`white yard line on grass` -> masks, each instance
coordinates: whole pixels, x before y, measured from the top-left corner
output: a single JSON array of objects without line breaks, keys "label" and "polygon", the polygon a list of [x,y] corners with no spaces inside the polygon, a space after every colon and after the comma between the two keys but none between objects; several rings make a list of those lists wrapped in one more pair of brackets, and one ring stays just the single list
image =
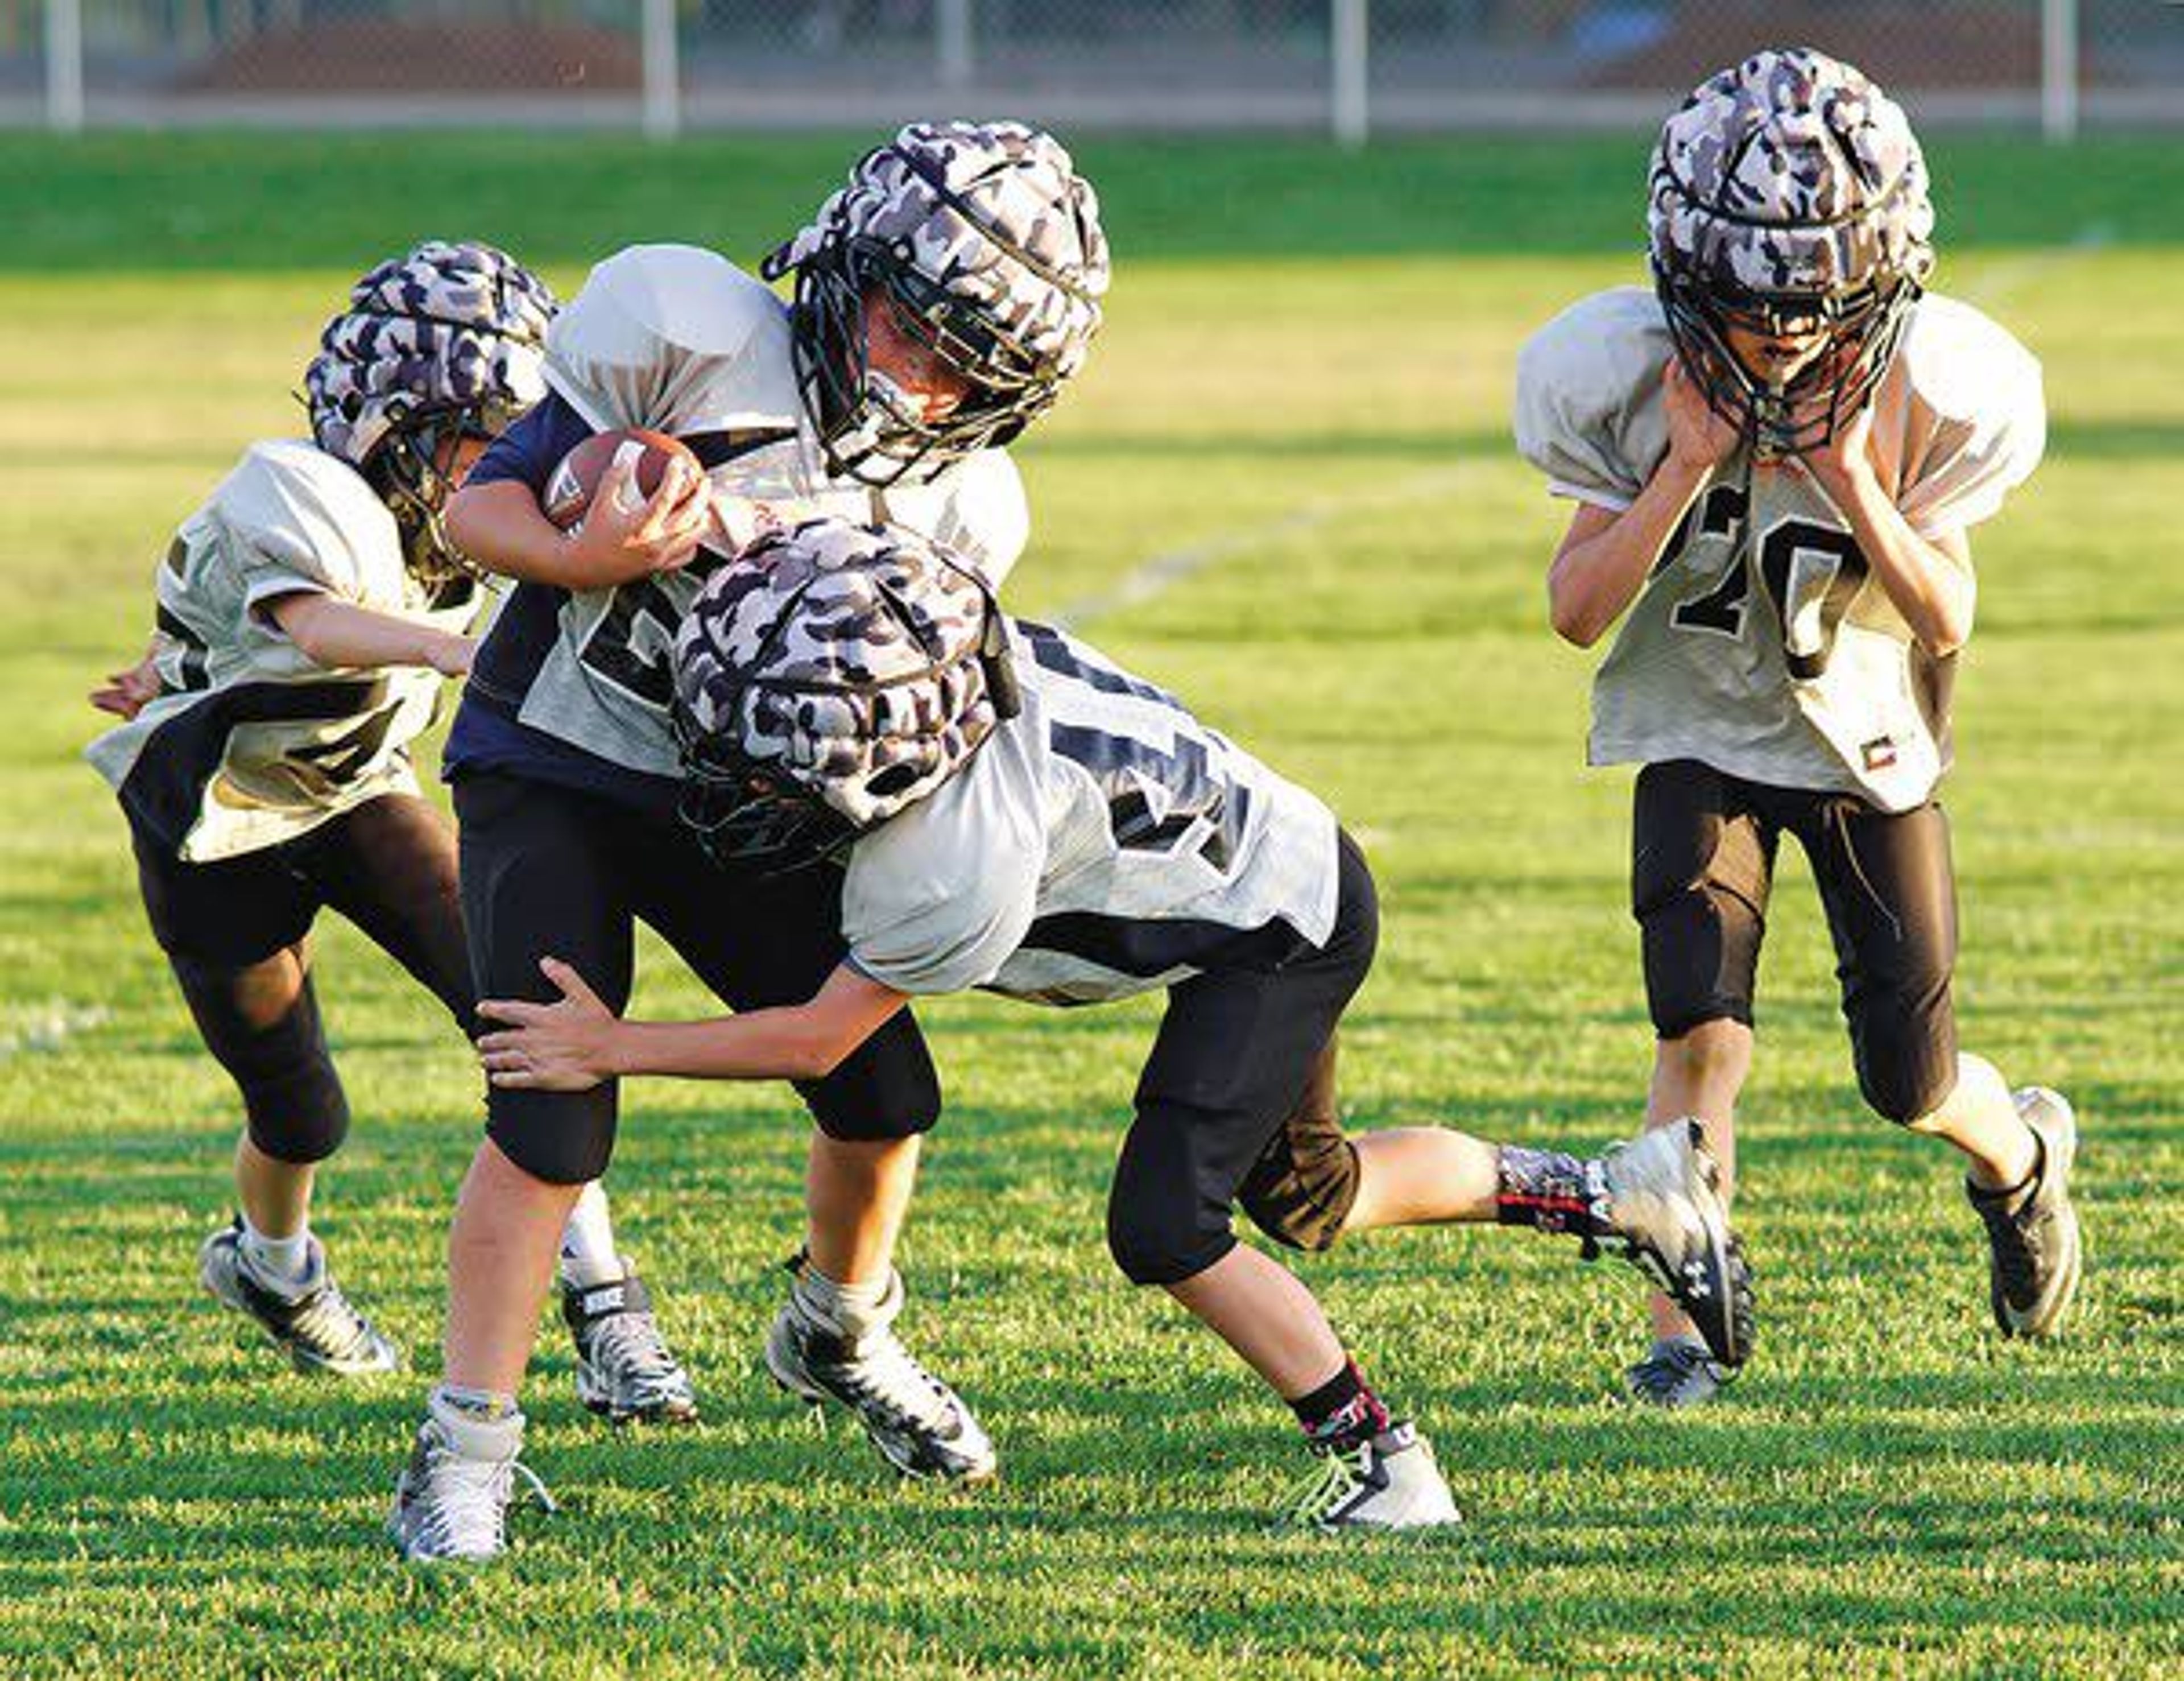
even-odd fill
[{"label": "white yard line on grass", "polygon": [[2033,250],[1991,267],[1977,282],[1958,295],[1984,310],[1992,310],[2024,288],[2070,266],[2114,243],[2115,230],[2110,223],[2100,222],[2085,226],[2062,244]]},{"label": "white yard line on grass", "polygon": [[1304,504],[1268,520],[1229,528],[1198,542],[1157,553],[1139,562],[1108,589],[1082,597],[1048,617],[1063,629],[1078,629],[1123,609],[1142,605],[1222,561],[1280,540],[1305,534],[1356,514],[1361,505],[1379,510],[1449,495],[1477,471],[1474,464],[1466,462],[1418,473],[1386,489]]},{"label": "white yard line on grass", "polygon": [[102,1005],[74,1005],[62,999],[11,1007],[5,1030],[0,1030],[0,1062],[24,1054],[42,1054],[54,1052],[76,1033],[102,1025],[111,1018],[111,1010]]}]

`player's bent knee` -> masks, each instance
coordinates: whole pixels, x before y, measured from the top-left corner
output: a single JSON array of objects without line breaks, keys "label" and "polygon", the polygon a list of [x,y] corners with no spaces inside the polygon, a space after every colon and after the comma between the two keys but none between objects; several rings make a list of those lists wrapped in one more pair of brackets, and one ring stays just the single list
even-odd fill
[{"label": "player's bent knee", "polygon": [[1225,1254],[1236,1241],[1225,1226],[1217,1233],[1200,1231],[1195,1223],[1178,1220],[1111,1198],[1107,1220],[1107,1239],[1111,1255],[1120,1270],[1134,1284],[1143,1287],[1177,1285],[1197,1275]]},{"label": "player's bent knee", "polygon": [[283,1072],[269,1071],[239,1081],[245,1104],[248,1132],[254,1147],[270,1159],[297,1165],[315,1164],[335,1154],[346,1138],[351,1115],[339,1077],[322,1048],[315,1057],[306,1057]]},{"label": "player's bent knee", "polygon": [[1953,1065],[1944,1071],[1923,1059],[1887,1066],[1862,1064],[1858,1072],[1861,1093],[1869,1108],[1880,1117],[1914,1131],[1933,1131],[1939,1126],[1939,1114],[1954,1090],[1956,1078]]}]

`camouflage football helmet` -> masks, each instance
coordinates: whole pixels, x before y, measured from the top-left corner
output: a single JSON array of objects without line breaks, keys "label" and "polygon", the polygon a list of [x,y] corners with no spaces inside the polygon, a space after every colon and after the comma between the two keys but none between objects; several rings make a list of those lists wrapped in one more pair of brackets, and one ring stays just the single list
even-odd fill
[{"label": "camouflage football helmet", "polygon": [[765,534],[709,579],[685,617],[676,644],[673,720],[685,779],[681,812],[714,860],[723,866],[774,874],[821,861],[932,792],[963,768],[1017,702],[1001,612],[983,578],[949,551],[901,528],[821,518]]},{"label": "camouflage football helmet", "polygon": [[543,339],[557,304],[545,283],[497,248],[432,241],[376,266],[352,288],[349,308],[323,329],[320,352],[305,371],[304,394],[316,443],[361,472],[398,520],[411,572],[430,589],[476,570],[448,539],[442,518],[455,455],[464,438],[492,438],[543,394]]},{"label": "camouflage football helmet", "polygon": [[[794,353],[805,405],[833,470],[883,487],[916,470],[930,474],[979,449],[1008,443],[1055,400],[1063,383],[1081,366],[1100,321],[1110,265],[1095,195],[1061,145],[1046,132],[1013,122],[913,124],[861,159],[808,226],[763,262],[766,279],[794,273]],[[872,367],[866,329],[867,307],[891,310],[898,329],[969,383],[968,395],[948,414],[928,421],[894,383]]]},{"label": "camouflage football helmet", "polygon": [[[1886,373],[1932,265],[1933,213],[1921,149],[1901,109],[1856,69],[1808,47],[1762,52],[1702,83],[1665,123],[1652,159],[1649,187],[1649,240],[1652,271],[1679,356],[1716,410],[1765,450],[1788,454],[1825,441],[1864,405]],[[1774,338],[1825,332],[1825,347],[1779,381],[1769,380],[1731,353],[1727,333],[1734,327]]]}]

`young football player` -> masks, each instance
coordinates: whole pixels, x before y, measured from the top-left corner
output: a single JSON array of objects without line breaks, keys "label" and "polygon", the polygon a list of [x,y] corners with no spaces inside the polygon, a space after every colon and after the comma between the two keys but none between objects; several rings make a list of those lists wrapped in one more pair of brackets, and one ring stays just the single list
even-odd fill
[{"label": "young football player", "polygon": [[[1311,1526],[1407,1527],[1457,1521],[1425,1439],[1390,1416],[1297,1276],[1231,1233],[1234,1204],[1280,1243],[1322,1250],[1344,1232],[1394,1224],[1497,1220],[1567,1232],[1630,1256],[1703,1318],[1719,1355],[1740,1359],[1745,1279],[1696,1129],[1662,1129],[1600,1159],[1494,1145],[1438,1127],[1344,1136],[1334,1098],[1334,1027],[1373,957],[1378,912],[1366,861],[1323,805],[1201,723],[1173,697],[1044,624],[1005,619],[972,567],[902,530],[818,519],[760,540],[699,595],[680,634],[675,679],[690,822],[727,869],[806,868],[842,852],[843,957],[800,1000],[705,1022],[624,1023],[569,963],[543,962],[560,1002],[482,1001],[482,1060],[499,1090],[578,1091],[627,1075],[819,1079],[900,1016],[911,997],[978,986],[1034,1002],[1081,1005],[1167,987],[1168,1008],[1141,1078],[1107,1208],[1111,1252],[1134,1282],[1161,1286],[1223,1338],[1293,1409],[1323,1464],[1290,1513]],[[767,1360],[785,1385],[809,1389],[778,1329]]]},{"label": "young football player", "polygon": [[[554,954],[580,963],[618,1007],[630,993],[635,922],[649,924],[727,1004],[746,1008],[805,998],[840,957],[838,878],[820,871],[723,889],[675,813],[680,784],[670,720],[672,643],[684,610],[722,556],[771,524],[825,511],[893,518],[960,547],[997,587],[1022,551],[1028,517],[1006,444],[1049,406],[1087,354],[1109,273],[1095,196],[1051,136],[1014,123],[913,124],[860,160],[808,226],[766,260],[768,277],[795,276],[794,306],[719,255],[685,246],[633,247],[600,264],[548,336],[548,398],[490,452],[450,507],[450,524],[469,553],[520,581],[477,657],[445,757],[462,825],[462,893],[476,974],[498,996],[550,997],[537,964]],[[939,1116],[939,1081],[914,1020],[904,1012],[838,1068],[799,1087],[818,1128],[809,1147],[807,1249],[770,1347],[800,1386],[850,1408],[889,1460],[907,1473],[972,1480],[992,1473],[993,1449],[967,1406],[911,1358],[892,1329],[904,1298],[891,1259],[924,1132]],[[554,1232],[577,1187],[604,1171],[617,1125],[612,1082],[583,1092],[499,1088],[454,1222],[445,1371],[399,1490],[392,1527],[399,1548],[415,1558],[487,1555],[502,1546],[502,1501],[521,1422],[514,1399],[532,1341]],[[641,425],[681,437],[707,471],[673,473],[632,511],[626,477],[604,481],[580,529],[566,537],[542,515],[539,494],[566,452],[594,431]],[[604,1295],[580,1310],[612,1315],[621,1304]]]},{"label": "young football player", "polygon": [[[2010,1090],[1992,1064],[1958,1049],[1950,991],[1958,935],[1947,824],[1934,790],[1950,759],[1949,707],[1956,655],[1970,633],[1975,591],[1968,536],[2036,466],[2045,434],[2038,365],[2006,332],[1965,304],[1925,293],[1933,218],[1923,156],[1902,110],[1855,69],[1808,49],[1763,52],[1707,81],[1667,120],[1652,161],[1648,223],[1654,288],[1618,288],[1581,300],[1542,329],[1521,354],[1515,412],[1519,449],[1576,507],[1547,577],[1554,629],[1582,647],[1623,623],[1594,685],[1591,762],[1635,762],[1632,894],[1658,1047],[1647,1111],[1654,1125],[1702,1115],[1713,1149],[1733,1170],[1732,1113],[1752,1059],[1755,980],[1774,858],[1785,831],[1805,849],[1830,928],[1861,1092],[1880,1115],[1953,1144],[1968,1160],[1970,1199],[1991,1241],[1992,1310],[2004,1335],[2047,1336],[2059,1327],[2080,1276],[2080,1238],[2067,1188],[2077,1136],[2070,1106],[2052,1090]],[[1637,1398],[1669,1407],[1706,1401],[1724,1377],[1669,1303],[1655,1298],[1652,1347],[1628,1374]]]},{"label": "young football player", "polygon": [[[317,1169],[346,1136],[349,1110],[320,1028],[307,932],[321,907],[341,911],[427,986],[467,1031],[474,1000],[456,891],[456,846],[449,824],[421,797],[409,751],[435,713],[441,678],[469,669],[478,577],[444,532],[442,505],[488,440],[543,394],[541,347],[555,300],[542,282],[497,249],[430,241],[364,276],[304,374],[312,438],[257,444],[178,532],[157,575],[158,633],[144,661],[92,695],[93,703],[128,720],[92,744],[86,757],[114,785],[129,820],[148,915],[208,1046],[239,1086],[248,1119],[234,1159],[239,1215],[202,1245],[199,1275],[213,1296],[252,1317],[304,1368],[350,1375],[394,1366],[398,1351],[337,1286],[308,1216]],[[616,1270],[611,1223],[595,1187],[568,1226],[570,1265]],[[619,1362],[647,1370],[658,1358],[630,1343]]]}]

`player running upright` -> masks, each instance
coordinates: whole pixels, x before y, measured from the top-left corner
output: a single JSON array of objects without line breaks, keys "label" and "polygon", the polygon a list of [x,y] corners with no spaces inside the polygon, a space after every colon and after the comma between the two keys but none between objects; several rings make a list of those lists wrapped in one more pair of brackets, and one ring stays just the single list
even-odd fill
[{"label": "player running upright", "polygon": [[[476,974],[499,997],[550,997],[538,965],[549,954],[578,962],[618,1008],[632,987],[635,922],[653,926],[726,1004],[743,1009],[804,998],[840,957],[838,878],[825,872],[723,885],[675,814],[680,786],[670,720],[673,639],[689,601],[728,551],[774,525],[823,511],[893,519],[959,547],[997,588],[1017,560],[1028,530],[1022,487],[1004,447],[1050,405],[1087,355],[1109,273],[1095,196],[1061,144],[1040,131],[1005,122],[915,124],[869,154],[764,272],[796,279],[794,306],[715,253],[683,246],[637,246],[600,263],[549,333],[545,376],[552,394],[487,456],[449,511],[453,529],[487,566],[521,581],[477,658],[445,756],[462,827],[462,892]],[[993,1472],[993,1450],[967,1406],[911,1358],[892,1329],[904,1296],[891,1260],[924,1132],[939,1115],[939,1081],[915,1022],[904,1012],[840,1066],[799,1086],[817,1125],[809,1154],[807,1249],[769,1348],[803,1388],[850,1407],[892,1461],[910,1473],[975,1480]],[[497,1089],[452,1230],[445,1381],[433,1394],[393,1517],[396,1543],[412,1557],[485,1556],[502,1546],[502,1504],[523,1425],[515,1401],[561,1217],[577,1187],[605,1170],[617,1125],[616,1089],[574,1092]],[[566,538],[541,514],[539,494],[564,454],[595,430],[649,427],[680,436],[707,468],[703,478],[677,469],[641,509],[623,511],[621,482],[604,482],[581,530]],[[572,1314],[612,1316],[626,1304],[610,1292],[576,1300]]]},{"label": "player running upright", "polygon": [[[1203,724],[1171,696],[1048,626],[1005,618],[971,567],[905,532],[817,520],[764,540],[710,581],[683,624],[676,669],[689,821],[725,868],[714,890],[733,899],[738,870],[842,874],[844,956],[786,1006],[699,1023],[623,1023],[568,963],[544,960],[560,1002],[485,1002],[482,1014],[512,1025],[479,1041],[497,1089],[574,1092],[628,1073],[748,1079],[821,1076],[900,1019],[910,998],[976,986],[1046,1005],[1089,1004],[1166,987],[1169,1005],[1140,1081],[1107,1207],[1110,1249],[1133,1282],[1162,1287],[1223,1338],[1291,1406],[1323,1463],[1289,1513],[1309,1526],[1405,1527],[1456,1522],[1456,1509],[1424,1441],[1375,1395],[1300,1279],[1230,1231],[1233,1204],[1284,1244],[1323,1250],[1344,1233],[1379,1226],[1494,1220],[1565,1232],[1629,1255],[1702,1315],[1721,1358],[1741,1359],[1746,1281],[1696,1130],[1661,1130],[1599,1160],[1493,1145],[1447,1129],[1411,1127],[1346,1138],[1334,1101],[1334,1025],[1371,965],[1379,930],[1373,885],[1362,854],[1323,805]],[[787,1386],[807,1388],[777,1326],[767,1362]]]},{"label": "player running upright", "polygon": [[[94,704],[129,721],[94,741],[86,757],[114,786],[129,822],[148,914],[207,1046],[239,1086],[248,1120],[235,1153],[238,1215],[202,1245],[200,1277],[215,1298],[254,1318],[304,1368],[349,1375],[396,1365],[396,1348],[341,1292],[308,1220],[317,1169],[346,1136],[350,1111],[321,1030],[307,933],[320,908],[341,911],[431,991],[467,1032],[474,1001],[456,891],[456,843],[449,824],[420,796],[410,748],[436,714],[442,679],[470,668],[479,576],[445,533],[443,505],[488,442],[543,394],[541,349],[555,302],[543,282],[491,246],[432,241],[372,269],[326,330],[303,383],[313,437],[256,444],[176,533],[157,577],[158,632],[144,662],[92,695]],[[615,1259],[604,1197],[593,1187],[571,1220],[565,1244],[575,1264]]]},{"label": "player running upright", "polygon": [[[1515,415],[1518,448],[1576,507],[1548,574],[1552,623],[1567,640],[1588,647],[1622,621],[1595,684],[1591,761],[1635,763],[1632,896],[1658,1047],[1647,1111],[1653,1125],[1701,1114],[1719,1157],[1733,1164],[1732,1110],[1751,1064],[1756,972],[1778,840],[1786,830],[1807,852],[1831,930],[1861,1092],[1879,1114],[1953,1144],[1968,1159],[1968,1195],[1991,1240],[1991,1307],[2004,1335],[2048,1336],[2059,1326],[2080,1276],[2079,1232],[2066,1188],[2077,1139],[2070,1104],[2043,1087],[2011,1091],[1991,1062],[1958,1049],[1950,991],[1958,937],[1948,827],[1934,789],[1950,762],[1949,706],[1957,654],[1971,631],[1975,590],[1968,535],[2037,464],[2045,433],[2038,365],[2004,330],[1965,304],[1925,293],[1933,219],[1922,153],[1901,109],[1855,69],[1808,49],[1763,52],[1707,81],[1667,120],[1652,160],[1648,221],[1654,289],[1616,288],[1582,300],[1543,328],[1521,355]],[[1655,1298],[1653,1347],[1629,1375],[1639,1399],[1674,1407],[1708,1399],[1724,1377],[1669,1302]]]}]

